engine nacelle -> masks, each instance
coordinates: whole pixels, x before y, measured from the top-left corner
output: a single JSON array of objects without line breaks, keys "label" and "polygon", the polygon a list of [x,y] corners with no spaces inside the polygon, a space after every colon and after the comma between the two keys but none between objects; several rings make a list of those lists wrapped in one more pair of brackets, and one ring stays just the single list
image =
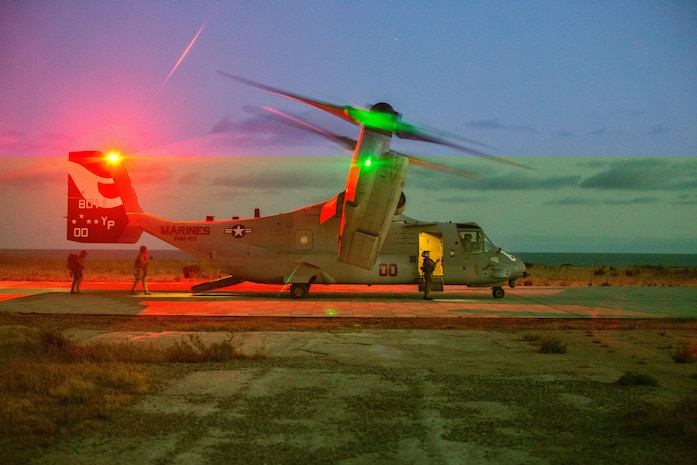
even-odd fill
[{"label": "engine nacelle", "polygon": [[[339,261],[370,270],[373,267],[384,240],[392,223],[393,215],[401,209],[402,191],[407,172],[408,158],[384,151],[380,156],[364,155],[363,157],[373,162],[365,163],[361,158],[360,163],[354,163],[352,168],[355,172],[355,176],[350,173],[344,200],[343,215],[339,238]],[[380,153],[379,149],[373,152]]]}]

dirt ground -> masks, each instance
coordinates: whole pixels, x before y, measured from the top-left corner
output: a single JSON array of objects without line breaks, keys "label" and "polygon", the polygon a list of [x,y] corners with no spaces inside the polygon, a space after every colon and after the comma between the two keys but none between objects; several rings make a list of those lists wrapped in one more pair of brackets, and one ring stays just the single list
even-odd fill
[{"label": "dirt ground", "polygon": [[[208,342],[232,337],[246,353],[263,353],[263,357],[208,364],[173,364],[157,366],[157,389],[111,417],[99,421],[94,430],[61,438],[32,452],[30,464],[328,464],[578,464],[693,464],[697,445],[679,429],[682,409],[696,409],[697,363],[674,363],[669,352],[681,344],[696,344],[695,330],[676,328],[605,329],[569,327],[516,327],[504,331],[493,329],[366,328],[356,323],[353,328],[291,331],[207,331],[199,333]],[[130,341],[147,344],[171,344],[190,333],[173,330],[135,331],[84,328],[77,325],[63,332],[76,341]],[[553,337],[566,346],[566,353],[540,354],[539,338]],[[659,385],[619,385],[618,380],[627,373],[646,375]]]}]

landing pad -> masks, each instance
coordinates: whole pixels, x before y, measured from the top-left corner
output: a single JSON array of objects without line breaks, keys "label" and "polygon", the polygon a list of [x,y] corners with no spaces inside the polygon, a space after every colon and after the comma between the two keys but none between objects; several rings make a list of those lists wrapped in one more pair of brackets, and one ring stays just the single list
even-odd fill
[{"label": "landing pad", "polygon": [[191,293],[189,283],[152,283],[150,295],[130,295],[130,283],[84,283],[82,293],[77,295],[69,294],[69,283],[15,282],[6,281],[0,284],[0,311],[47,314],[58,313],[166,316],[267,317],[310,317],[467,318],[697,318],[697,288],[619,287],[525,287],[507,289],[504,299],[494,299],[489,289],[472,289],[461,286],[449,286],[444,292],[434,293],[432,301],[425,300],[413,285],[376,286],[356,285],[315,286],[305,299],[295,300],[284,287],[244,283],[222,290],[196,294]]}]

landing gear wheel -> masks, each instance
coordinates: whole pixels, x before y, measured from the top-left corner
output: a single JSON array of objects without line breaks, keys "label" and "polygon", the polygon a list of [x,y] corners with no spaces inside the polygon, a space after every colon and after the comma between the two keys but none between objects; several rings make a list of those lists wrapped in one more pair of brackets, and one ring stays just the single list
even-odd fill
[{"label": "landing gear wheel", "polygon": [[505,293],[504,289],[500,287],[495,287],[492,289],[492,293],[493,297],[498,299],[504,297]]},{"label": "landing gear wheel", "polygon": [[302,299],[308,294],[309,290],[309,286],[306,284],[296,284],[291,284],[290,290],[291,296],[295,299]]}]

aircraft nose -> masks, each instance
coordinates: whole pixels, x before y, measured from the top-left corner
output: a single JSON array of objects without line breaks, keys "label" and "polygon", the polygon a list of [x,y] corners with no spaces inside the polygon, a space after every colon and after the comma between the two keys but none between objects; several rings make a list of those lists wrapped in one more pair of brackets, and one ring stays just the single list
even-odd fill
[{"label": "aircraft nose", "polygon": [[521,277],[525,277],[528,276],[526,264],[520,259],[521,258],[515,257],[514,267],[516,274]]},{"label": "aircraft nose", "polygon": [[508,281],[510,287],[512,288],[516,287],[518,278],[523,278],[528,276],[528,275],[525,263],[521,260],[519,258],[511,256],[513,259],[511,265],[512,270],[510,278]]},{"label": "aircraft nose", "polygon": [[525,264],[520,258],[515,256],[511,254],[505,253],[511,261],[511,266],[512,270],[511,275],[513,278],[526,277],[528,276],[527,269]]},{"label": "aircraft nose", "polygon": [[520,261],[519,268],[520,274],[521,272],[521,277],[525,277],[529,276],[529,273],[527,271],[527,270],[526,266],[524,262]]}]

